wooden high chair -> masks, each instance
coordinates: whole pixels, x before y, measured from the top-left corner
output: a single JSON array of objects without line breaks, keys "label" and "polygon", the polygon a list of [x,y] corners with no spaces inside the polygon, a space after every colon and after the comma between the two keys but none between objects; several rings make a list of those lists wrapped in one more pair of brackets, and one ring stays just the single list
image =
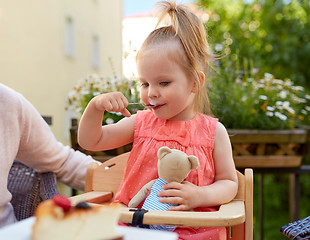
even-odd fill
[{"label": "wooden high chair", "polygon": [[[228,239],[238,239],[253,240],[253,169],[245,169],[244,175],[237,171],[238,179],[238,192],[234,200],[226,204],[221,205],[218,211],[214,212],[171,211],[149,211],[143,215],[143,224],[162,225],[171,225],[197,227],[205,227],[224,226],[228,228]],[[74,204],[80,201],[85,201],[98,204],[112,201],[115,194],[121,182],[126,164],[129,154],[129,152],[113,158],[105,162],[99,166],[95,163],[91,163],[88,167],[86,176],[85,193],[70,198]],[[134,212],[124,207],[121,211],[120,222],[132,223]]]}]

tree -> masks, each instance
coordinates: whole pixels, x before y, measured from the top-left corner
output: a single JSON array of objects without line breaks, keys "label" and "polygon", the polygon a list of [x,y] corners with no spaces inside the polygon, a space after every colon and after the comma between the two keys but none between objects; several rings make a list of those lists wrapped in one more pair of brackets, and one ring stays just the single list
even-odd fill
[{"label": "tree", "polygon": [[278,78],[290,78],[297,84],[310,86],[310,2],[305,0],[199,0],[199,5],[205,7],[209,17],[205,24],[209,35],[209,40],[212,46],[217,50],[221,50],[225,53],[237,54],[241,60],[244,57],[252,60],[259,69],[261,73],[268,72],[274,75]]}]

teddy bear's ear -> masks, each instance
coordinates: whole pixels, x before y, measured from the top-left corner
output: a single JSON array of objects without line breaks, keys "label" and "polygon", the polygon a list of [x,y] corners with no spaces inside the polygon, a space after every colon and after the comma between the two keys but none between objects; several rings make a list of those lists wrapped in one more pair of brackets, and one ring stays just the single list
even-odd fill
[{"label": "teddy bear's ear", "polygon": [[199,161],[197,157],[192,155],[188,156],[188,158],[191,164],[191,169],[197,169],[199,165]]},{"label": "teddy bear's ear", "polygon": [[163,146],[165,147],[161,147],[158,151],[157,155],[159,159],[161,159],[166,155],[169,153],[173,152],[172,151],[169,147]]}]

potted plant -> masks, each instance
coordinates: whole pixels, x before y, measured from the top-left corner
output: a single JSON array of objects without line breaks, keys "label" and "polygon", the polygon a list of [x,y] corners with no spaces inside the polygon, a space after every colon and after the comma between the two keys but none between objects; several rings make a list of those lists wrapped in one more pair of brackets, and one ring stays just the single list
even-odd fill
[{"label": "potted plant", "polygon": [[244,59],[244,64],[241,69],[237,57],[234,62],[229,56],[219,60],[215,60],[212,71],[209,76],[209,85],[208,89],[213,113],[228,129],[233,147],[234,158],[238,167],[293,167],[301,164],[302,156],[307,140],[307,130],[300,128],[303,125],[309,125],[310,121],[310,96],[302,86],[297,86],[289,79],[276,79],[272,74],[266,73],[261,77],[256,75],[257,71],[250,62]]}]

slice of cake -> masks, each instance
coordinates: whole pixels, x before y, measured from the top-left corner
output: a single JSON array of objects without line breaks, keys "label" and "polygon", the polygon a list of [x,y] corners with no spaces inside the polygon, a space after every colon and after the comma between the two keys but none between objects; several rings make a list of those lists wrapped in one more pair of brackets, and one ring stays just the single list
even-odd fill
[{"label": "slice of cake", "polygon": [[121,240],[124,238],[119,234],[117,233],[116,228],[120,213],[118,206],[91,206],[85,202],[78,203],[76,206],[71,206],[71,201],[67,198],[59,195],[53,197],[53,199],[42,202],[35,211],[36,221],[33,226],[32,240],[90,240],[97,240],[101,239],[110,240]]}]

